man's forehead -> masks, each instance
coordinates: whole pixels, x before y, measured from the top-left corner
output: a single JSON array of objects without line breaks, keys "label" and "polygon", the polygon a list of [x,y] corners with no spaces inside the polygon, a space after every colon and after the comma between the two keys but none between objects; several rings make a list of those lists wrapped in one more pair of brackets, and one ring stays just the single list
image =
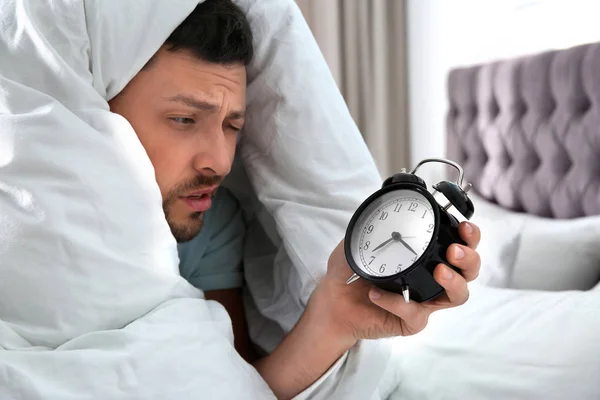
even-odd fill
[{"label": "man's forehead", "polygon": [[[214,112],[218,112],[222,107],[224,100],[223,96],[218,97],[216,96],[207,94],[202,91],[196,91],[193,93],[179,93],[175,95],[162,97],[166,102],[179,104],[202,111]],[[245,117],[245,101],[240,104],[230,104],[230,110],[227,118],[236,119],[241,119]]]}]

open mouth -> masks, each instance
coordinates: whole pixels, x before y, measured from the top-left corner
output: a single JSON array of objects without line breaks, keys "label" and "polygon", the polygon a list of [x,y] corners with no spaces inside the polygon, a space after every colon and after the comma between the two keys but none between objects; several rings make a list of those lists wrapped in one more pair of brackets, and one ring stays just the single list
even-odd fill
[{"label": "open mouth", "polygon": [[208,192],[203,194],[197,194],[185,197],[181,197],[190,209],[195,212],[203,212],[207,211],[210,207],[212,203],[212,197]]},{"label": "open mouth", "polygon": [[194,195],[188,196],[185,198],[194,199],[200,199],[210,197],[208,194],[203,194],[199,195]]}]

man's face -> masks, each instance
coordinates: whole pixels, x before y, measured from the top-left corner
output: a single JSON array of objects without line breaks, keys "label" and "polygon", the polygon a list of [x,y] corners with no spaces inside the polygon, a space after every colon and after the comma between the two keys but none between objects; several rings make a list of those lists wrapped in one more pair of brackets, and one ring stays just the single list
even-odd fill
[{"label": "man's face", "polygon": [[211,199],[222,180],[230,171],[234,156],[237,136],[244,122],[246,76],[245,67],[241,64],[227,66],[201,61],[189,51],[170,52],[162,48],[154,58],[109,104],[112,111],[125,117],[134,128],[154,167],[157,182],[161,191],[166,218],[173,234],[179,243],[190,240],[200,232],[204,212],[211,206]]}]

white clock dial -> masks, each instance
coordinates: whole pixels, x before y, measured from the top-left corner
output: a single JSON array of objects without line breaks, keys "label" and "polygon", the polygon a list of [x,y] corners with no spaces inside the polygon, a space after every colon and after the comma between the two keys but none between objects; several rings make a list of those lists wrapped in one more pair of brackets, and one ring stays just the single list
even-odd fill
[{"label": "white clock dial", "polygon": [[388,192],[377,198],[362,212],[353,229],[351,240],[352,257],[357,266],[370,276],[381,277],[393,275],[407,269],[417,261],[427,248],[432,239],[435,226],[435,215],[431,204],[425,196],[413,190],[400,189]]}]

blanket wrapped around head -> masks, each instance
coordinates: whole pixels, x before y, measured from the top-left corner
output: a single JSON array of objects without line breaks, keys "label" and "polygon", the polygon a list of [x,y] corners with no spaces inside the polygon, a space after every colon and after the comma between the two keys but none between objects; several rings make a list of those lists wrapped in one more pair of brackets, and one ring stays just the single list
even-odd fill
[{"label": "blanket wrapped around head", "polygon": [[[204,299],[202,294],[179,276],[177,248],[163,214],[161,197],[151,163],[131,126],[124,118],[109,111],[107,101],[117,94],[153,55],[179,23],[193,10],[199,0],[160,1],[106,0],[4,0],[0,6],[0,348],[0,398],[50,399],[115,398],[270,398],[272,394],[255,370],[241,359],[233,349],[230,321],[221,305]],[[376,168],[300,12],[292,0],[236,0],[250,20],[256,40],[255,58],[248,68],[248,118],[238,153],[238,164],[228,183],[239,197],[251,221],[245,261],[251,334],[256,343],[270,352],[299,317],[318,279],[324,274],[329,253],[342,238],[347,222],[360,202],[381,184]],[[377,398],[377,387],[386,359],[377,343],[362,343],[337,363],[327,375],[301,395],[305,397]],[[368,373],[361,375],[361,366],[367,366]]]}]

